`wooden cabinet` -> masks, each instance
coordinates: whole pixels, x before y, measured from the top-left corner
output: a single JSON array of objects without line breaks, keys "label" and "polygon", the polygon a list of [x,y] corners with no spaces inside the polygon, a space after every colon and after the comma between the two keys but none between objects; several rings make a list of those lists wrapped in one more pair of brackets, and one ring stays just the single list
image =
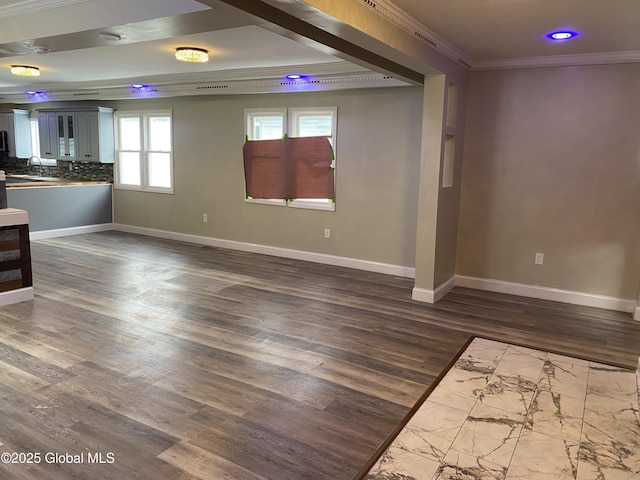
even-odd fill
[{"label": "wooden cabinet", "polygon": [[10,157],[25,158],[29,158],[32,154],[31,131],[29,115],[29,111],[25,110],[12,109],[10,110],[0,110],[0,131],[7,131],[7,138],[8,148],[6,152]]},{"label": "wooden cabinet", "polygon": [[13,208],[5,208],[0,210],[0,306],[33,299],[33,289],[29,233],[29,223],[27,211]]},{"label": "wooden cabinet", "polygon": [[113,109],[102,107],[70,109],[43,109],[38,111],[42,157],[55,158],[59,160],[91,162],[113,163],[115,156]]}]

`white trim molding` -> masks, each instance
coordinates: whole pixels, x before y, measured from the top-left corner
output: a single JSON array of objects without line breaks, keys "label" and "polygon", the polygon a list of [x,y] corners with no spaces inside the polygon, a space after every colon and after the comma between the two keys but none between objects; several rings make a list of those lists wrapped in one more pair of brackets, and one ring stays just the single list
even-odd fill
[{"label": "white trim molding", "polygon": [[465,53],[418,21],[406,12],[390,1],[386,0],[356,0],[361,4],[404,31],[409,34],[434,48],[453,60],[467,67],[471,64],[471,60]]},{"label": "white trim molding", "polygon": [[640,62],[640,51],[625,51],[623,52],[614,52],[592,53],[569,55],[557,55],[534,57],[528,57],[481,61],[472,63],[471,71],[484,70],[554,67],[571,66],[596,65],[609,64],[636,63]]},{"label": "white trim molding", "polygon": [[619,311],[631,313],[634,312],[635,302],[630,300],[607,296],[534,285],[523,284],[498,280],[456,275],[456,286],[471,288],[495,292],[553,301]]},{"label": "white trim molding", "polygon": [[[281,79],[259,78],[243,80],[219,81],[213,81],[209,80],[200,82],[175,83],[160,85],[137,90],[128,85],[108,87],[91,82],[73,84],[71,89],[48,89],[47,94],[48,100],[55,101],[70,101],[77,100],[80,94],[84,100],[111,100],[140,98],[144,96],[163,97],[170,97],[204,95],[225,95],[259,93],[275,93],[299,91],[328,91],[358,88],[374,88],[407,86],[411,84],[385,74],[374,72],[358,72],[333,75],[320,75],[308,80],[285,81]],[[35,103],[40,100],[36,96],[29,96],[22,92],[2,94],[5,103]],[[286,72],[294,71],[289,65]]]},{"label": "white trim molding", "polygon": [[365,260],[343,257],[327,254],[256,244],[216,238],[168,231],[121,224],[113,224],[113,229],[124,232],[174,240],[203,245],[262,254],[336,266],[357,269],[366,271],[410,278],[415,278],[415,268]]},{"label": "white trim molding", "polygon": [[99,224],[84,226],[73,227],[38,231],[30,232],[30,240],[40,240],[50,238],[62,237],[80,234],[90,233],[114,230],[114,227],[112,223],[106,223],[104,224]]},{"label": "white trim molding", "polygon": [[[31,240],[36,240],[112,230],[215,247],[268,255],[305,261],[409,278],[415,278],[415,268],[404,266],[338,256],[333,255],[236,241],[114,223],[103,224],[43,231],[29,233]],[[433,290],[414,287],[412,291],[412,300],[433,304],[440,300],[456,286],[546,300],[631,313],[636,320],[640,320],[640,305],[635,301],[615,297],[505,281],[460,275],[454,275]],[[15,299],[4,304],[6,293],[0,295],[0,305],[33,299],[33,288],[28,288],[23,292],[17,291]]]},{"label": "white trim molding", "polygon": [[4,306],[16,303],[32,300],[34,299],[34,292],[33,287],[26,287],[18,289],[2,292],[0,292],[0,306]]},{"label": "white trim molding", "polygon": [[453,289],[456,284],[456,278],[455,276],[440,285],[434,290],[425,289],[414,287],[412,291],[412,299],[414,300],[432,304],[437,302]]}]

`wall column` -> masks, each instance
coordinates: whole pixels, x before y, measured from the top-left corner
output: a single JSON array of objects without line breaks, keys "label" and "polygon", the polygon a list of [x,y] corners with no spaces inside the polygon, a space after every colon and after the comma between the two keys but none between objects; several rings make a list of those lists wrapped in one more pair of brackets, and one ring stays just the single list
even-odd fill
[{"label": "wall column", "polygon": [[430,303],[437,301],[435,289],[436,257],[436,243],[438,220],[438,205],[440,188],[441,163],[445,109],[446,81],[445,74],[425,77],[424,90],[421,157],[419,184],[418,211],[416,239],[416,272],[415,283],[412,295],[414,299]]}]

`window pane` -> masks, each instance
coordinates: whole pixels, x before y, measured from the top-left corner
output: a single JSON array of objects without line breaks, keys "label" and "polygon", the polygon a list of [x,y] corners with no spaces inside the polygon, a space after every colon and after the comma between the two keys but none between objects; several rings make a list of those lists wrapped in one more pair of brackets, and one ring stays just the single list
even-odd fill
[{"label": "window pane", "polygon": [[148,148],[152,151],[156,151],[171,152],[171,122],[169,117],[151,116],[153,117],[149,117],[149,137],[148,141],[149,143]]},{"label": "window pane", "polygon": [[332,136],[332,115],[307,115],[301,114],[297,117],[298,123],[298,136],[302,137],[313,136]]},{"label": "window pane", "polygon": [[130,150],[137,151],[141,150],[140,139],[140,119],[137,117],[119,117],[119,130],[118,132],[119,136],[120,150]]},{"label": "window pane", "polygon": [[284,131],[283,127],[284,121],[284,117],[281,115],[272,115],[268,116],[251,116],[251,127],[250,140],[260,140],[279,139],[283,137]]},{"label": "window pane", "polygon": [[37,118],[30,118],[31,141],[31,145],[32,149],[31,156],[40,156],[39,128],[38,120]]},{"label": "window pane", "polygon": [[148,183],[150,187],[171,188],[171,162],[169,153],[148,153]]},{"label": "window pane", "polygon": [[140,168],[140,154],[137,152],[121,152],[119,160],[119,183],[126,185],[141,185]]}]

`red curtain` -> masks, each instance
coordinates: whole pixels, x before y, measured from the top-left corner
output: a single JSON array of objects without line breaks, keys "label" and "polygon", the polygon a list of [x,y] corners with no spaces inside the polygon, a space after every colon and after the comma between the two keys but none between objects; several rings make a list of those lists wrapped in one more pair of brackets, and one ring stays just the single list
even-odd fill
[{"label": "red curtain", "polygon": [[334,198],[334,174],[332,166],[333,152],[329,139],[323,135],[318,137],[301,137],[270,140],[249,141],[245,143],[243,151],[245,174],[245,183],[248,196],[258,199],[332,198]]}]

